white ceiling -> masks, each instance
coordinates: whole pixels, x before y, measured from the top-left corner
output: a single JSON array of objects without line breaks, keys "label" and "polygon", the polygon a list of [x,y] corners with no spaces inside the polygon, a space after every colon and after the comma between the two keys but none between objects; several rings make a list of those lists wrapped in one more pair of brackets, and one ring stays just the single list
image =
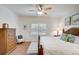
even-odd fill
[{"label": "white ceiling", "polygon": [[[35,4],[4,4],[3,6],[9,9],[15,13],[16,14],[22,16],[37,16],[39,14],[37,14],[35,6]],[[79,4],[53,4],[51,5],[52,9],[49,13],[48,11],[48,16],[62,15],[63,15],[73,12],[77,10],[79,10]],[[35,10],[35,11],[28,11],[30,10]]]}]

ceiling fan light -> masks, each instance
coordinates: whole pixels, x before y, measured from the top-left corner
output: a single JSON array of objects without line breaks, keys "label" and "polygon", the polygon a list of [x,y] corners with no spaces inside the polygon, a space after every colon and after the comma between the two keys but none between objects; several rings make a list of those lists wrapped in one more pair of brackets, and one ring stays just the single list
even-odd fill
[{"label": "ceiling fan light", "polygon": [[38,12],[38,15],[42,15],[44,13],[42,12]]}]

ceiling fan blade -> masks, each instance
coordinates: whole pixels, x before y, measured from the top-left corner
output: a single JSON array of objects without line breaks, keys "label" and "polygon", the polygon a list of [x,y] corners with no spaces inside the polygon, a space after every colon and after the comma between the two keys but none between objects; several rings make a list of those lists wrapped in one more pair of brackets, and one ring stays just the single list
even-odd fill
[{"label": "ceiling fan blade", "polygon": [[34,12],[36,10],[30,10],[28,11],[33,11]]},{"label": "ceiling fan blade", "polygon": [[39,5],[40,9],[42,6],[40,3]]},{"label": "ceiling fan blade", "polygon": [[37,8],[38,8],[39,11],[42,11],[43,9],[43,5],[41,4],[39,4]]},{"label": "ceiling fan blade", "polygon": [[49,7],[47,8],[44,9],[46,10],[51,10],[53,8]]},{"label": "ceiling fan blade", "polygon": [[46,15],[48,14],[46,12],[42,12]]}]

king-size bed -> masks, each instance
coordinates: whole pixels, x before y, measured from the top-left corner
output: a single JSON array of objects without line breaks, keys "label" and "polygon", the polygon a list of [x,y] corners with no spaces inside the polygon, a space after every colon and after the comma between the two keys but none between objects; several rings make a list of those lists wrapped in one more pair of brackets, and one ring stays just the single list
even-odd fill
[{"label": "king-size bed", "polygon": [[61,36],[57,37],[51,36],[44,36],[40,37],[40,42],[39,46],[41,46],[43,46],[41,48],[39,47],[37,48],[40,49],[44,50],[41,52],[45,55],[79,55],[79,45],[78,40],[79,42],[79,36],[78,38],[79,34],[79,28],[71,28],[66,31],[62,31],[64,32],[62,33],[71,34],[77,37],[77,39],[76,37],[73,43],[71,42],[67,42],[63,40],[61,40]]}]

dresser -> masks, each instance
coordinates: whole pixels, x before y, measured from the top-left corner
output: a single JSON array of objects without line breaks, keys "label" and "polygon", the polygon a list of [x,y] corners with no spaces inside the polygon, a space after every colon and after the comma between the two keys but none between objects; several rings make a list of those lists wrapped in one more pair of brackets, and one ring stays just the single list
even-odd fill
[{"label": "dresser", "polygon": [[0,54],[6,54],[12,52],[16,47],[16,29],[14,28],[0,28]]}]

